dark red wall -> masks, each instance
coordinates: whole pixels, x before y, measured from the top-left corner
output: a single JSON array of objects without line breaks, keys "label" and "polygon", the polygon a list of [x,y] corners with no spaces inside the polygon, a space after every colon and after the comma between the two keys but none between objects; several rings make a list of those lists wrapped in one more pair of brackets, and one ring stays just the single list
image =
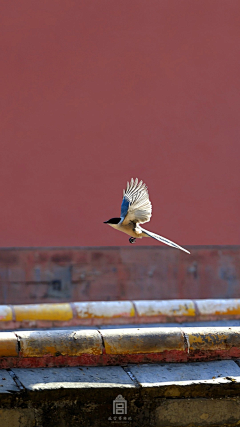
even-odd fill
[{"label": "dark red wall", "polygon": [[[18,2],[2,2],[0,19],[0,80],[1,84],[0,141],[0,246],[81,245],[128,245],[128,238],[104,225],[103,221],[119,214],[123,187],[131,176],[143,179],[149,187],[153,208],[153,219],[148,228],[182,244],[240,244],[239,214],[240,208],[240,122],[239,118],[240,104],[240,2],[236,0],[130,0],[113,1],[105,0],[77,1],[69,0],[47,1],[22,0]],[[147,239],[141,244],[156,243]]]},{"label": "dark red wall", "polygon": [[134,250],[130,247],[98,248],[58,248],[10,249],[0,250],[0,304],[42,303],[72,301],[119,300],[151,300],[183,298],[197,299],[206,298],[240,298],[240,246],[204,247],[190,247],[191,256],[175,249],[164,247],[136,247]]}]

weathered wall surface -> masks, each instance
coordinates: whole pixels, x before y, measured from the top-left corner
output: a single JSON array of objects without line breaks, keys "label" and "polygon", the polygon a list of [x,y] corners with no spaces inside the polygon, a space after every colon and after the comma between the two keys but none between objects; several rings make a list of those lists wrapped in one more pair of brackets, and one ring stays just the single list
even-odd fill
[{"label": "weathered wall surface", "polygon": [[[46,426],[77,427],[81,425],[88,427],[125,426],[140,427],[175,427],[238,426],[240,417],[239,393],[240,387],[238,362],[227,361],[173,364],[168,363],[149,365],[150,364],[122,366],[47,368],[0,370],[0,399],[0,413],[1,427],[27,427]],[[116,413],[113,408],[118,408],[121,412]]]},{"label": "weathered wall surface", "polygon": [[189,247],[191,255],[165,247],[134,247],[97,248],[55,248],[12,249],[0,250],[0,304],[18,304],[25,303],[104,300],[137,300],[187,298],[185,299],[214,298],[240,298],[240,247]]},{"label": "weathered wall surface", "polygon": [[[0,151],[0,226],[1,246],[111,246],[128,244],[127,237],[110,229],[102,222],[119,214],[123,187],[132,176],[145,180],[149,188],[153,207],[153,218],[149,228],[183,245],[239,244],[240,178],[239,157],[240,64],[239,55],[240,28],[239,24],[240,4],[238,0],[221,1],[217,0],[159,0],[83,1],[59,0],[55,2],[26,0],[19,2],[2,2],[0,21],[1,55],[0,60],[1,100]],[[146,240],[145,245],[155,245],[154,241]]]}]

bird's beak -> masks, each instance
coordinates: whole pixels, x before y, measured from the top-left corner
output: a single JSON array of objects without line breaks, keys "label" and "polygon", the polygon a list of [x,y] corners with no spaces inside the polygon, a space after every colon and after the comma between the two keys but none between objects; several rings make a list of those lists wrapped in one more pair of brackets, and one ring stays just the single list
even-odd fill
[{"label": "bird's beak", "polygon": [[102,223],[108,223],[108,221],[104,222]]}]

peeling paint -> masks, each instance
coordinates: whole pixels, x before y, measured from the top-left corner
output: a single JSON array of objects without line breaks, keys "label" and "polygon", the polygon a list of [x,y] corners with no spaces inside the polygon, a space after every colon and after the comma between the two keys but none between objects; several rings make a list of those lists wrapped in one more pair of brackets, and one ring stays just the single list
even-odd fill
[{"label": "peeling paint", "polygon": [[128,317],[134,317],[135,313],[134,307],[131,301],[98,301],[94,302],[85,302],[73,303],[76,310],[77,316],[79,318],[99,318],[97,319],[105,318]]},{"label": "peeling paint", "polygon": [[160,323],[180,323],[192,321],[231,319],[240,319],[240,299],[204,299],[200,300],[153,300],[117,301],[100,301],[84,302],[20,305],[10,306],[4,305],[0,306],[0,330],[8,329],[35,328],[50,328],[58,326],[62,326],[118,324]]},{"label": "peeling paint", "polygon": [[4,305],[0,305],[0,321],[11,321],[13,318],[12,310],[10,306]]},{"label": "peeling paint", "polygon": [[199,314],[204,316],[207,315],[221,315],[225,316],[230,315],[240,315],[240,299],[206,299],[204,300],[197,300],[195,301],[197,305],[199,312]]},{"label": "peeling paint", "polygon": [[194,304],[192,300],[162,300],[154,301],[133,301],[136,307],[139,316],[168,316],[170,317],[175,316],[195,316],[195,309]]}]

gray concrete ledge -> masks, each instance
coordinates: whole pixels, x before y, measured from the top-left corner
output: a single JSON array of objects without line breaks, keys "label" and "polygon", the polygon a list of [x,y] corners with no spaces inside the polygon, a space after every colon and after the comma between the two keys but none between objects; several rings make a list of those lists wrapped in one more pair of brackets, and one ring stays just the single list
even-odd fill
[{"label": "gray concrete ledge", "polygon": [[[15,368],[7,370],[0,370],[0,427],[53,427],[57,426],[66,427],[73,427],[77,426],[92,427],[119,425],[142,427],[172,426],[176,427],[199,426],[234,426],[239,425],[240,415],[240,372],[239,360],[183,363],[164,363],[121,366],[88,367],[84,366],[57,368]],[[114,413],[117,403],[120,411],[125,408],[125,413]]]}]

